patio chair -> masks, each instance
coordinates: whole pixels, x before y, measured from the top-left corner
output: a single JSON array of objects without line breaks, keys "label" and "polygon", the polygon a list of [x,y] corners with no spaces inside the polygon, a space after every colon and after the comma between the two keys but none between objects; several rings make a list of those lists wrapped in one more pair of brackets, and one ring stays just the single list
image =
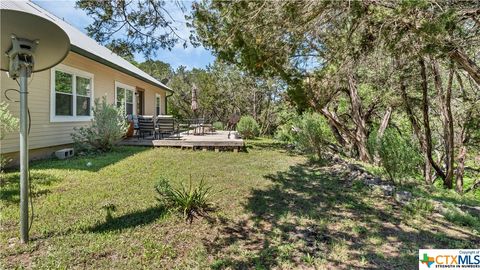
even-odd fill
[{"label": "patio chair", "polygon": [[160,137],[163,139],[165,134],[172,135],[176,134],[178,139],[180,137],[178,125],[177,125],[175,120],[172,116],[158,115],[156,119],[156,128]]},{"label": "patio chair", "polygon": [[204,118],[197,118],[195,119],[191,119],[190,128],[193,128],[194,132],[194,135],[203,135],[204,133],[204,127],[203,127],[205,120]]},{"label": "patio chair", "polygon": [[153,135],[153,138],[156,139],[156,137],[157,131],[155,127],[154,118],[151,116],[138,116],[138,132],[139,138],[141,137],[144,139],[147,132],[149,135]]}]

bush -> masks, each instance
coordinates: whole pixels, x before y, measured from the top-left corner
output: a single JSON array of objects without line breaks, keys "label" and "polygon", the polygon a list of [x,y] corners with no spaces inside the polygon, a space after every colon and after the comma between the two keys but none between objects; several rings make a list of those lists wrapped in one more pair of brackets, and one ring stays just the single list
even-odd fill
[{"label": "bush", "polygon": [[89,151],[94,150],[103,151],[101,152],[109,151],[124,137],[129,125],[125,117],[123,108],[118,108],[114,105],[108,104],[104,96],[100,102],[98,98],[95,101],[95,105],[93,109],[93,118],[89,127],[74,128],[75,132],[72,135],[76,148]]},{"label": "bush", "polygon": [[259,133],[259,126],[255,119],[251,116],[242,116],[240,120],[237,125],[237,131],[241,134],[243,138],[250,139],[255,138]]},{"label": "bush", "polygon": [[418,168],[422,162],[422,157],[417,147],[412,143],[410,139],[403,138],[397,130],[387,128],[376,149],[380,158],[382,167],[383,167],[393,182],[395,179],[400,180],[404,177],[415,176]]},{"label": "bush", "polygon": [[[6,134],[14,131],[17,130],[18,126],[18,119],[13,116],[8,109],[8,104],[5,102],[0,102],[0,140],[4,139]],[[0,171],[5,166],[12,160],[10,159],[0,155]]]},{"label": "bush", "polygon": [[421,198],[413,201],[407,204],[403,209],[403,213],[407,219],[413,216],[418,215],[428,216],[434,211],[434,207],[431,201],[427,199],[423,199]]},{"label": "bush", "polygon": [[448,210],[445,214],[445,218],[449,221],[455,224],[462,226],[468,227],[478,232],[480,232],[480,218],[472,215],[470,213],[461,211],[450,206]]},{"label": "bush", "polygon": [[188,188],[182,184],[180,188],[172,187],[165,178],[161,178],[155,187],[156,190],[159,196],[157,199],[161,205],[171,210],[177,211],[182,214],[186,221],[192,222],[193,218],[196,216],[207,216],[209,211],[212,211],[212,205],[209,201],[211,192],[211,187],[206,185],[202,179],[197,187],[193,187],[191,176],[188,187]]},{"label": "bush", "polygon": [[294,118],[284,125],[279,127],[276,136],[277,139],[294,145],[299,150],[307,154],[314,154],[320,159],[322,159],[327,149],[328,145],[333,144],[334,140],[333,134],[324,117],[317,113],[311,113],[309,112]]},{"label": "bush", "polygon": [[222,122],[215,122],[214,121],[213,126],[215,129],[216,130],[223,130],[224,128],[224,126]]}]

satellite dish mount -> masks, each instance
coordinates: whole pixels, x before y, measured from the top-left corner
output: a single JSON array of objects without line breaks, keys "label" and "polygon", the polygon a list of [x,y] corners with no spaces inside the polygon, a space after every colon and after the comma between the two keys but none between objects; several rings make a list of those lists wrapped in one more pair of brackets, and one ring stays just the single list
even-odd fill
[{"label": "satellite dish mount", "polygon": [[[32,73],[42,71],[50,68],[61,62],[68,54],[70,47],[70,41],[67,34],[55,22],[33,14],[17,10],[1,9],[0,12],[1,39],[0,48],[1,54],[0,69],[8,72],[8,77],[19,81],[20,91],[20,176],[20,230],[21,242],[25,243],[29,241],[29,218],[28,207],[29,187],[28,183],[29,179],[28,126],[29,121],[28,112],[28,79]],[[38,47],[40,39],[43,43]]]},{"label": "satellite dish mount", "polygon": [[[9,75],[12,79],[16,79],[24,75],[30,78],[34,64],[34,55],[37,44],[40,42],[37,40],[32,41],[27,39],[17,38],[15,34],[12,34],[11,37],[12,46],[10,50],[6,54],[9,59]],[[26,74],[21,74],[22,67],[25,67]]]}]

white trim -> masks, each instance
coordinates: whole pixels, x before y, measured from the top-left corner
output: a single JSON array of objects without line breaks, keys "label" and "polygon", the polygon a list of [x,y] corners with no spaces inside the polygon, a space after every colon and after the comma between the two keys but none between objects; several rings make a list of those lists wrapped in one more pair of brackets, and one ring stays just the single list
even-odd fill
[{"label": "white trim", "polygon": [[[93,113],[92,109],[94,104],[94,74],[78,69],[63,64],[59,64],[51,69],[50,84],[50,122],[86,122],[90,121],[93,117]],[[55,115],[56,100],[55,77],[55,71],[59,71],[73,75],[72,76],[72,110],[73,116],[59,116]],[[91,83],[90,96],[90,116],[76,116],[76,77],[78,76],[90,79]]]},{"label": "white trim", "polygon": [[[132,115],[136,115],[136,97],[135,93],[136,91],[134,86],[129,85],[116,81],[114,82],[115,88],[114,105],[117,106],[117,89],[118,87],[123,88],[127,90],[132,91],[132,100],[133,104],[132,109]],[[126,102],[126,92],[125,94],[125,104]]]},{"label": "white trim", "polygon": [[158,115],[163,115],[162,110],[162,105],[161,101],[162,103],[161,95],[157,93],[155,94],[154,111],[157,116],[157,99],[158,97],[159,99],[159,105],[158,103],[160,110],[159,108],[159,113]]}]

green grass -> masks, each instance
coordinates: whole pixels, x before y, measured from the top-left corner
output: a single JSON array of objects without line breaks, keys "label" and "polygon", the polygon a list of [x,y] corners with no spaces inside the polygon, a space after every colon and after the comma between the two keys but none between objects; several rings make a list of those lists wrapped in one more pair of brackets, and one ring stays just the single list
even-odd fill
[{"label": "green grass", "polygon": [[[292,269],[301,267],[332,268],[382,268],[411,269],[416,267],[418,248],[479,247],[480,237],[465,226],[428,213],[415,215],[407,222],[401,208],[390,199],[376,196],[357,183],[353,186],[339,173],[326,166],[315,165],[304,157],[292,154],[282,149],[281,145],[264,139],[248,142],[247,153],[183,151],[178,149],[122,147],[109,154],[79,157],[66,161],[52,160],[36,162],[31,166],[34,196],[35,218],[31,233],[32,242],[24,246],[18,243],[18,172],[7,172],[1,184],[1,198],[0,265],[4,268],[26,268],[53,269],[76,268],[101,269],[175,268],[180,269],[271,268]],[[154,187],[160,178],[170,179],[172,185],[188,184],[189,175],[194,179],[203,179],[214,191],[211,197],[215,210],[207,218],[199,217],[190,224],[179,215],[170,214],[158,204]]]}]

